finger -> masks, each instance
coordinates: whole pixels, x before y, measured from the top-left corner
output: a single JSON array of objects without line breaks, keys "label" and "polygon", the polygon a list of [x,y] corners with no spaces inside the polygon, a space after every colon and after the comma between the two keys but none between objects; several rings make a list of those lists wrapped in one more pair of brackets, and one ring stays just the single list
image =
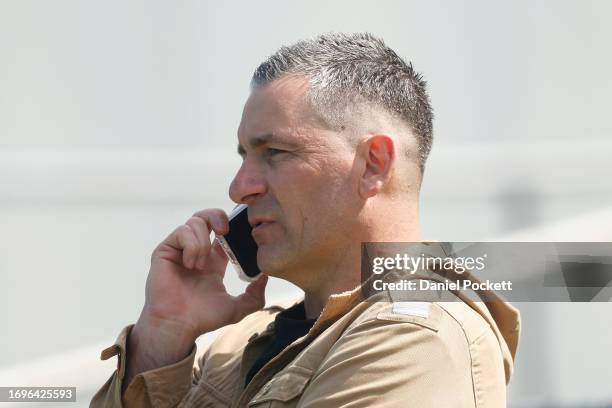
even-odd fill
[{"label": "finger", "polygon": [[210,232],[204,220],[201,218],[193,216],[185,223],[190,227],[194,233],[199,243],[198,248],[198,252],[197,259],[195,264],[197,269],[201,270],[205,268],[206,260],[211,247],[210,238]]},{"label": "finger", "polygon": [[220,243],[215,239],[212,245],[211,249],[209,253],[209,260],[208,260],[212,270],[219,274],[223,278],[226,270],[229,259],[223,250]]},{"label": "finger", "polygon": [[194,268],[198,252],[198,242],[194,233],[190,227],[186,225],[180,225],[175,231],[176,233],[171,235],[169,244],[182,251],[182,257],[183,265],[190,270]]},{"label": "finger", "polygon": [[265,290],[268,279],[267,275],[262,274],[256,281],[250,283],[247,287],[244,293],[235,298],[235,311],[234,321],[237,322],[247,315],[261,309],[265,306]]},{"label": "finger", "polygon": [[223,210],[219,209],[207,209],[196,212],[193,216],[198,217],[204,220],[209,230],[213,230],[216,234],[221,235],[227,234],[229,231],[229,221],[227,215]]}]

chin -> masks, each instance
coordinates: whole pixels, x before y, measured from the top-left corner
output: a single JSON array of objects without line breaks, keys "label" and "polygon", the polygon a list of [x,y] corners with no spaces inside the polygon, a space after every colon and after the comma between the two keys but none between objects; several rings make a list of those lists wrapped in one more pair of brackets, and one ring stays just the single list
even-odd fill
[{"label": "chin", "polygon": [[269,276],[280,278],[285,278],[288,270],[288,263],[287,261],[289,258],[284,250],[275,245],[263,245],[258,248],[257,257],[257,263],[260,270],[264,273]]}]

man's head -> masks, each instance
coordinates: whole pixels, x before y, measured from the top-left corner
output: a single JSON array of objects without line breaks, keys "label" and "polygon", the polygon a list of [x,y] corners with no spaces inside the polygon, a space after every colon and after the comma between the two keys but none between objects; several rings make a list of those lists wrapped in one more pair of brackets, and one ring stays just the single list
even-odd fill
[{"label": "man's head", "polygon": [[360,241],[397,239],[391,228],[413,228],[418,235],[418,194],[425,162],[432,142],[432,114],[424,82],[416,72],[380,40],[368,34],[330,34],[282,48],[260,65],[254,73],[251,94],[245,106],[239,130],[239,152],[244,160],[229,190],[233,201],[249,204],[249,219],[254,224],[261,224],[252,232],[259,246],[258,264],[265,273],[290,280],[304,288],[321,277],[300,272],[333,268],[333,263],[342,263],[341,256],[359,248]]},{"label": "man's head", "polygon": [[251,83],[252,88],[256,89],[287,75],[303,75],[309,79],[309,88],[307,96],[310,105],[331,129],[343,130],[347,127],[368,126],[364,113],[373,110],[383,111],[399,122],[409,127],[417,145],[417,152],[403,151],[409,159],[416,159],[422,172],[432,144],[432,111],[426,89],[426,83],[418,73],[381,40],[367,33],[350,34],[329,34],[281,48],[256,68]]}]

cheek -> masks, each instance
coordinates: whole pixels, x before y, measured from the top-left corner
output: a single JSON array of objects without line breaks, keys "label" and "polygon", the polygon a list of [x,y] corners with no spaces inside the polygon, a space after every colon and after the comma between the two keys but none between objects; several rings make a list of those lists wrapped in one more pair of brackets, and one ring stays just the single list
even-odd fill
[{"label": "cheek", "polygon": [[317,229],[322,224],[330,223],[337,224],[338,216],[338,211],[345,211],[350,209],[350,205],[356,195],[353,188],[352,163],[347,160],[344,164],[337,161],[314,160],[308,163],[304,162],[289,166],[275,173],[270,184],[270,192],[278,201],[288,232],[296,232],[300,230],[312,228]]},{"label": "cheek", "polygon": [[310,231],[318,235],[323,235],[336,234],[349,225],[355,216],[355,209],[354,196],[349,178],[344,178],[336,174],[327,174],[324,183],[314,184],[310,186],[309,193],[302,204],[302,219],[304,227],[306,233]]}]

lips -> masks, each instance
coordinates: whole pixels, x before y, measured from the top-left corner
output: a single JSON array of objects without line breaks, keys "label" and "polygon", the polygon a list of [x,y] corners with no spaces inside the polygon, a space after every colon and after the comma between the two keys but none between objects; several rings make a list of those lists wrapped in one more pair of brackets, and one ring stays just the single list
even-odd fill
[{"label": "lips", "polygon": [[267,243],[270,243],[273,238],[274,234],[274,228],[275,222],[273,221],[263,221],[254,224],[256,224],[251,231],[251,235],[257,244],[259,246],[263,245]]},{"label": "lips", "polygon": [[268,227],[274,225],[274,222],[272,221],[266,221],[257,223],[256,224],[252,229],[252,234],[255,234],[260,233],[266,229]]},{"label": "lips", "polygon": [[254,229],[265,224],[266,224],[274,222],[272,219],[263,217],[250,217],[249,215],[248,221],[252,228]]},{"label": "lips", "polygon": [[274,222],[270,221],[272,222],[262,222],[253,227],[253,231],[260,231],[269,226],[273,225]]}]

